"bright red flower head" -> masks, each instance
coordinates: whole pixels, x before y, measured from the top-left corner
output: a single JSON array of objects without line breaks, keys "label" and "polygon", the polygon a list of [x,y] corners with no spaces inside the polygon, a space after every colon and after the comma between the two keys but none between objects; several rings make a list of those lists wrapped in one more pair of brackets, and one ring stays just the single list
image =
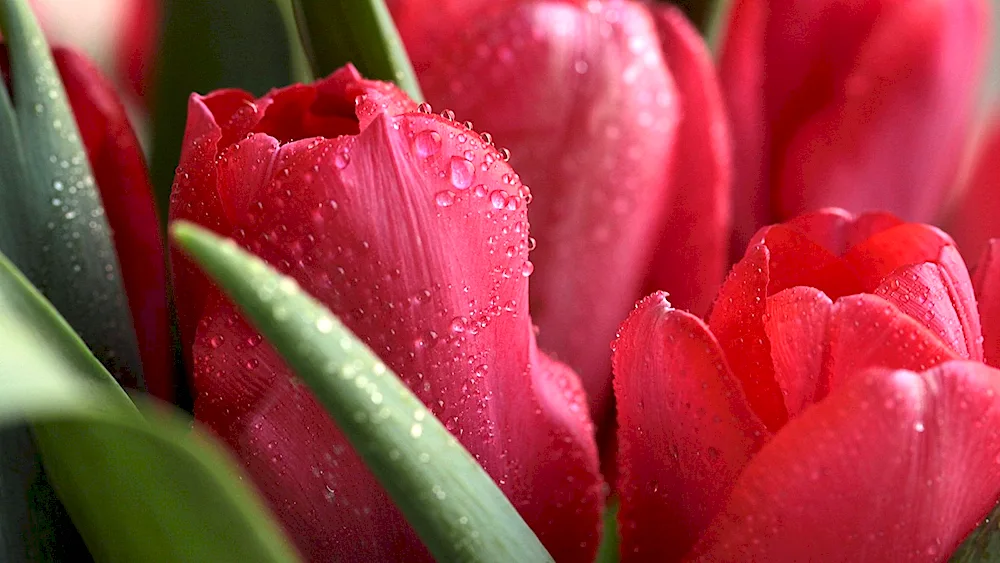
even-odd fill
[{"label": "bright red flower head", "polygon": [[953,187],[973,118],[989,42],[989,6],[984,0],[922,0],[905,3],[891,0],[823,0],[814,2],[742,0],[735,2],[720,62],[720,76],[733,128],[736,240],[745,241],[760,225],[785,220],[805,211],[835,205],[855,212],[884,209],[908,220],[935,221],[949,188]]},{"label": "bright red flower head", "polygon": [[729,137],[710,53],[698,34],[677,8],[630,1],[589,1],[533,0],[516,2],[396,0],[390,4],[428,100],[438,108],[450,108],[493,135],[498,145],[511,147],[512,164],[534,197],[529,214],[539,249],[531,255],[537,269],[531,283],[531,312],[540,329],[539,344],[578,370],[595,407],[602,405],[610,390],[609,341],[632,303],[648,288],[668,290],[679,305],[704,313],[724,273],[729,227]]},{"label": "bright red flower head", "polygon": [[[233,238],[291,277],[330,308],[396,372],[488,471],[556,559],[576,562],[592,558],[597,546],[603,494],[587,407],[575,373],[537,351],[528,310],[528,224],[522,185],[499,151],[474,131],[450,119],[425,113],[391,84],[363,80],[350,66],[315,84],[280,88],[257,100],[242,91],[225,90],[191,98],[184,149],[172,196],[172,218],[193,220]],[[304,555],[311,560],[428,560],[428,553],[320,406],[294,379],[274,352],[221,295],[178,254],[174,255],[182,336],[193,357],[196,418],[207,424],[234,449]]]},{"label": "bright red flower head", "polygon": [[824,210],[760,230],[720,291],[707,322],[672,307],[661,293],[642,300],[621,328],[614,355],[615,387],[619,411],[619,481],[624,561],[705,560],[795,561],[811,559],[943,561],[1000,497],[1000,372],[983,364],[983,342],[976,302],[966,267],[949,237],[931,226],[904,222],[883,213],[854,217],[840,210]]}]

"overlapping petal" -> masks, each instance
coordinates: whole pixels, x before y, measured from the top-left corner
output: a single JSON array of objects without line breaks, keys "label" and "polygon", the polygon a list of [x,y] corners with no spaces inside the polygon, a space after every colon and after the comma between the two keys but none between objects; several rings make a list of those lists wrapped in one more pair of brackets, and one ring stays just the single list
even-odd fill
[{"label": "overlapping petal", "polygon": [[[661,294],[645,298],[621,328],[615,354],[615,386],[619,412],[619,484],[624,561],[832,560],[887,560],[939,561],[950,553],[1000,497],[1000,432],[987,426],[1000,415],[995,399],[1000,373],[982,364],[985,332],[987,358],[991,358],[989,320],[981,317],[966,266],[948,236],[932,227],[907,223],[885,213],[854,216],[840,209],[823,209],[759,231],[721,289],[706,327],[698,319],[672,309]],[[989,252],[975,278],[980,302],[990,290],[992,269]],[[741,440],[749,432],[760,440]]]},{"label": "overlapping petal", "polygon": [[[494,478],[553,555],[559,560],[586,560],[596,551],[603,494],[585,398],[572,371],[537,352],[528,311],[528,225],[522,187],[500,153],[473,131],[446,118],[422,113],[394,87],[363,80],[350,67],[315,85],[278,90],[257,101],[230,91],[193,99],[188,140],[173,203],[174,213],[222,231],[294,278],[332,310],[398,374]],[[182,310],[193,333],[197,418],[210,422],[251,469],[256,482],[308,558],[318,561],[338,552],[358,561],[391,558],[427,559],[427,554],[326,416],[254,333],[200,280],[179,269],[180,293],[197,288],[202,296]]]},{"label": "overlapping petal", "polygon": [[672,308],[661,292],[645,298],[622,325],[614,354],[615,390],[618,403],[618,492],[622,503],[620,513],[623,561],[675,560],[688,550],[725,502],[736,479],[755,452],[770,438],[770,432],[749,408],[740,382],[731,372],[718,342],[698,318]]},{"label": "overlapping petal", "polygon": [[978,301],[980,317],[982,327],[985,361],[990,365],[996,367],[1000,366],[1000,240],[992,239],[983,251],[976,266],[974,280],[975,294]]},{"label": "overlapping petal", "polygon": [[836,560],[841,561],[942,561],[991,509],[1000,492],[1000,464],[996,463],[1000,444],[1000,405],[995,398],[1000,391],[1000,372],[976,362],[955,361],[924,372],[869,370],[791,422],[746,466],[727,505],[687,559],[695,561],[757,560],[762,561]]},{"label": "overlapping petal", "polygon": [[704,41],[677,7],[657,7],[655,13],[662,51],[676,85],[681,114],[677,132],[680,141],[675,144],[669,179],[671,198],[667,205],[667,217],[653,259],[647,286],[649,290],[667,290],[671,301],[681,308],[700,316],[706,313],[724,276],[727,263],[731,214],[731,138],[712,57]]},{"label": "overlapping petal", "polygon": [[977,146],[972,165],[964,190],[946,223],[946,229],[952,235],[962,251],[972,256],[986,246],[989,240],[1000,235],[1000,180],[996,170],[997,161],[1000,156],[1000,115],[994,115],[985,127]]},{"label": "overlapping petal", "polygon": [[[491,3],[471,2],[468,11],[444,2],[443,12],[425,2],[400,0],[391,4],[426,95],[434,106],[451,108],[493,134],[498,144],[512,148],[512,163],[534,195],[530,215],[538,247],[531,257],[540,268],[532,280],[531,312],[540,327],[539,344],[579,371],[596,410],[603,408],[610,389],[607,343],[613,339],[615,329],[645,285],[669,291],[678,306],[704,312],[723,273],[728,217],[728,134],[710,55],[694,29],[677,10],[628,1],[567,2],[548,0]],[[447,30],[427,24],[432,17],[451,23]],[[686,139],[684,147],[674,142],[678,134]]]}]

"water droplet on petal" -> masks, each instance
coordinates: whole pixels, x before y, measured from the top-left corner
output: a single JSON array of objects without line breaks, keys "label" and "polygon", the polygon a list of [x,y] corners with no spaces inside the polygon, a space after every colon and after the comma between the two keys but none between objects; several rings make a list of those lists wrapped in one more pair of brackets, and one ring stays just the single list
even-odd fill
[{"label": "water droplet on petal", "polygon": [[508,198],[505,192],[501,190],[495,190],[490,193],[490,200],[493,207],[497,209],[501,209],[505,207]]},{"label": "water droplet on petal", "polygon": [[530,261],[525,261],[522,267],[521,272],[522,276],[528,277],[532,274],[534,270],[534,264]]},{"label": "water droplet on petal", "polygon": [[350,161],[350,156],[346,153],[338,153],[334,159],[334,164],[337,169],[342,169],[346,167]]},{"label": "water droplet on petal", "polygon": [[475,169],[472,163],[465,159],[458,157],[452,157],[450,164],[450,180],[452,185],[457,189],[464,190],[470,187],[475,176]]},{"label": "water droplet on petal", "polygon": [[421,113],[423,113],[428,114],[432,112],[432,106],[428,103],[425,102],[418,105],[417,110]]},{"label": "water droplet on petal", "polygon": [[438,153],[441,147],[441,138],[440,134],[432,130],[427,130],[417,134],[414,140],[415,149],[418,155],[426,158],[434,155]]},{"label": "water droplet on petal", "polygon": [[446,190],[442,190],[435,195],[435,201],[438,206],[443,207],[449,207],[455,203],[455,197],[453,192]]}]

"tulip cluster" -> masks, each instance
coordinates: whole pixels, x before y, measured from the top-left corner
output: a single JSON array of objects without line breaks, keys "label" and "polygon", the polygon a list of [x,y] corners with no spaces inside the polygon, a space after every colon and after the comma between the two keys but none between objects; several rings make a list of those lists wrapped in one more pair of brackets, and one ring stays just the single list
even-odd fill
[{"label": "tulip cluster", "polygon": [[[591,562],[617,530],[620,561],[946,561],[1000,501],[1000,239],[995,155],[1000,154],[1000,126],[977,127],[991,29],[986,0],[819,0],[735,0],[726,14],[716,55],[679,6],[630,0],[386,1],[428,102],[346,65],[308,84],[281,85],[260,97],[236,88],[190,94],[182,149],[164,218],[202,226],[264,260],[327,308],[396,375],[486,472],[556,562]],[[165,246],[144,157],[114,88],[89,61],[69,48],[54,53],[111,230],[142,365],[120,368],[120,381],[169,402],[190,393],[194,420],[227,446],[303,560],[429,561],[435,554],[344,431],[240,306],[181,245]],[[156,25],[148,2],[131,2],[120,65],[133,93],[146,93]],[[607,506],[618,505],[616,527],[602,524]]]}]

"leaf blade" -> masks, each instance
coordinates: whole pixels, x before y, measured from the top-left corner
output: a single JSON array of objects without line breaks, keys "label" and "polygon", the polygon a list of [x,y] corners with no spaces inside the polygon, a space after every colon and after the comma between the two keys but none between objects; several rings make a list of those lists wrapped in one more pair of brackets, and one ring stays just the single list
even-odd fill
[{"label": "leaf blade", "polygon": [[410,60],[384,0],[293,0],[300,37],[315,76],[326,76],[350,62],[367,78],[394,82],[414,100],[421,103],[424,99]]},{"label": "leaf blade", "polygon": [[30,421],[50,479],[91,549],[102,561],[212,561],[231,560],[266,563],[297,561],[296,556],[263,505],[243,483],[236,466],[209,437],[191,434],[180,415],[150,413],[159,423],[149,424],[101,365],[89,354],[82,341],[6,258],[0,255],[0,356],[0,431]]},{"label": "leaf blade", "polygon": [[116,377],[141,389],[143,380],[137,342],[120,275],[120,269],[101,201],[85,150],[56,67],[40,28],[25,0],[1,0],[0,5],[0,25],[9,46],[14,104],[19,146],[5,150],[5,157],[19,148],[23,168],[14,186],[4,195],[14,197],[3,209],[0,220],[8,223],[17,240],[1,249],[19,258],[18,266],[63,314]]}]

